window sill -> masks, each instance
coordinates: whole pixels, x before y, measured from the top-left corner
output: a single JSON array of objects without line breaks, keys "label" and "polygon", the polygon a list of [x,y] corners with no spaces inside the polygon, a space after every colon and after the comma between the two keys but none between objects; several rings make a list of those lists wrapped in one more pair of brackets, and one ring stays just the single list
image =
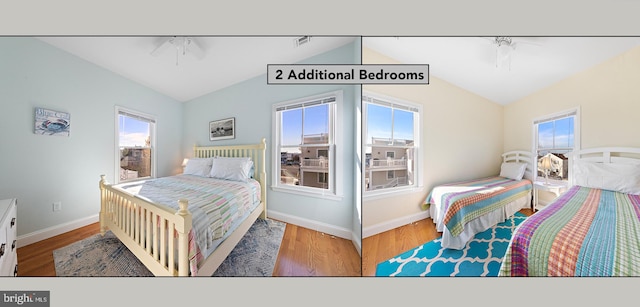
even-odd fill
[{"label": "window sill", "polygon": [[[566,188],[569,184],[568,180],[560,180],[554,179],[550,179],[549,178],[548,183],[552,185],[562,186]],[[533,181],[536,183],[545,183],[546,181],[544,177],[538,177]]]},{"label": "window sill", "polygon": [[337,201],[341,201],[343,199],[343,195],[337,195],[329,191],[323,192],[325,191],[317,191],[314,189],[308,189],[292,187],[273,186],[270,188],[274,191],[294,194],[306,196],[331,200]]},{"label": "window sill", "polygon": [[125,180],[120,180],[115,184],[137,183],[142,183],[147,180],[152,179],[156,178],[155,177],[149,176],[145,177],[141,177]]},{"label": "window sill", "polygon": [[365,191],[363,197],[363,201],[381,199],[392,197],[396,197],[400,195],[406,195],[407,193],[411,193],[424,192],[424,186],[411,186],[409,187],[405,187],[393,188],[381,190],[369,191]]}]

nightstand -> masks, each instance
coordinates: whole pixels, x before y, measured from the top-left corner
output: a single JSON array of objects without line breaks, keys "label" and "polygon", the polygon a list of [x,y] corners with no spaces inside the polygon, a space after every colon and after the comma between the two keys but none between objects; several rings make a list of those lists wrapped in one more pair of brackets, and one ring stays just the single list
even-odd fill
[{"label": "nightstand", "polygon": [[565,184],[551,183],[547,184],[543,181],[535,181],[533,184],[533,212],[543,209],[547,204],[540,204],[538,195],[539,191],[544,191],[552,193],[557,197],[567,189],[567,185]]}]

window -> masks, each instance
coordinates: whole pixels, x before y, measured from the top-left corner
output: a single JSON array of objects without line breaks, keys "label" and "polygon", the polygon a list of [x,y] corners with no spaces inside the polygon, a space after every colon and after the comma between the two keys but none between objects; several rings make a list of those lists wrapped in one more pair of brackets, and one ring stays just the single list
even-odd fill
[{"label": "window", "polygon": [[328,157],[328,150],[326,149],[318,149],[317,152],[317,157],[326,157],[324,158]]},{"label": "window", "polygon": [[118,182],[130,181],[138,179],[155,177],[155,153],[154,149],[155,137],[155,119],[151,116],[142,114],[137,112],[120,108],[116,108],[116,177]]},{"label": "window", "polygon": [[568,159],[567,154],[575,149],[579,149],[579,113],[577,109],[567,111],[550,115],[534,120],[534,147],[537,158],[537,177],[547,178],[553,181],[567,181],[569,176]]},{"label": "window", "polygon": [[395,177],[395,171],[393,170],[391,170],[387,172],[387,179],[394,179]]},{"label": "window", "polygon": [[330,93],[277,104],[273,106],[274,138],[274,148],[275,152],[273,188],[295,193],[316,194],[328,197],[341,195],[341,188],[337,182],[340,177],[336,175],[339,171],[338,166],[340,162],[336,155],[336,148],[340,146],[338,137],[335,133],[335,124],[338,120],[337,105],[342,101],[342,91]]},{"label": "window", "polygon": [[318,173],[318,175],[317,182],[321,184],[328,184],[327,173]]},{"label": "window", "polygon": [[365,194],[371,195],[409,188],[418,187],[420,183],[419,160],[420,119],[421,107],[417,105],[397,99],[369,93],[363,93],[363,143],[366,161],[363,175]]}]

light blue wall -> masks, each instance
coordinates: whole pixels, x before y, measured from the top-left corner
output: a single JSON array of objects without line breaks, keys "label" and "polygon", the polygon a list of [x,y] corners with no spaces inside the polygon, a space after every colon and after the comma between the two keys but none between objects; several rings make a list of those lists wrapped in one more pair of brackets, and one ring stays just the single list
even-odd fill
[{"label": "light blue wall", "polygon": [[[266,74],[185,103],[181,103],[36,39],[27,37],[1,37],[0,43],[0,198],[18,198],[18,236],[30,234],[94,216],[99,212],[98,176],[105,173],[109,181],[114,182],[115,160],[114,114],[116,105],[157,116],[157,140],[158,176],[168,176],[180,172],[181,159],[190,155],[194,144],[241,144],[258,142],[264,136],[267,140],[267,171],[271,171],[271,106],[275,103],[342,89],[344,95],[341,110],[344,122],[337,125],[346,145],[338,152],[345,161],[344,196],[341,202],[268,190],[269,210],[330,226],[351,231],[355,239],[361,237],[360,216],[355,204],[359,200],[356,181],[357,159],[355,151],[356,110],[359,103],[360,87],[353,85],[267,85]],[[71,135],[67,137],[42,136],[34,134],[34,110],[35,106],[71,113]],[[300,63],[360,64],[360,40]],[[229,117],[236,117],[236,139],[214,142],[209,141],[207,130],[209,121]],[[62,211],[52,212],[52,202],[62,201]]]},{"label": "light blue wall", "polygon": [[[99,212],[99,174],[106,174],[109,181],[113,183],[115,168],[114,132],[115,126],[115,106],[118,105],[157,116],[157,176],[172,175],[179,171],[182,158],[182,104],[174,100],[33,38],[25,37],[2,37],[0,42],[0,198],[18,198],[18,236],[53,227],[95,215]],[[69,137],[34,135],[34,107],[41,107],[71,113],[71,132]],[[53,212],[51,204],[56,201],[62,201],[62,211]]]},{"label": "light blue wall", "polygon": [[[269,187],[271,185],[272,131],[272,104],[337,90],[343,90],[343,105],[338,107],[343,114],[344,123],[338,123],[338,132],[342,135],[346,147],[338,150],[345,162],[344,173],[344,198],[340,201],[329,200],[306,196],[268,190],[267,202],[268,210],[355,232],[360,233],[360,226],[353,223],[360,220],[355,217],[355,178],[354,174],[355,138],[355,126],[354,122],[356,105],[359,101],[359,85],[267,85],[267,74],[249,80],[203,96],[186,103],[183,116],[184,126],[184,143],[183,152],[185,156],[190,156],[193,145],[245,144],[259,142],[262,137],[267,139],[267,167]],[[358,43],[352,43],[301,62],[300,64],[360,64],[360,52]],[[207,131],[209,121],[227,118],[236,117],[236,139],[210,142]]]}]

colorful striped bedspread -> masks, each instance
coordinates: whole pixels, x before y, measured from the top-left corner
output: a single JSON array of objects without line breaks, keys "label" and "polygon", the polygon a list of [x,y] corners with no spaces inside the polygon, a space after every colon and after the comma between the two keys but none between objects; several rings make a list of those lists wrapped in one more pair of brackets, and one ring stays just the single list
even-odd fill
[{"label": "colorful striped bedspread", "polygon": [[[442,222],[449,231],[451,235],[456,236],[463,232],[465,224],[474,219],[488,213],[498,209],[519,198],[529,195],[532,188],[532,182],[526,179],[516,180],[498,176],[494,176],[485,178],[442,185],[434,188],[427,197],[425,203],[431,205],[436,203],[440,206],[439,211],[443,214],[442,218]],[[434,196],[440,198],[440,202],[435,202]]]},{"label": "colorful striped bedspread", "polygon": [[514,234],[504,257],[499,276],[640,276],[640,196],[620,193],[612,191],[574,186],[545,208],[534,214],[522,223]]},{"label": "colorful striped bedspread", "polygon": [[147,198],[154,202],[163,204],[175,209],[179,209],[178,200],[184,198],[188,200],[193,222],[193,228],[189,236],[189,247],[190,267],[193,276],[197,271],[198,263],[210,255],[226,236],[234,225],[237,220],[246,216],[260,201],[260,185],[255,179],[246,183],[242,182],[225,180],[189,175],[178,175],[145,181],[139,188],[138,194]]}]

